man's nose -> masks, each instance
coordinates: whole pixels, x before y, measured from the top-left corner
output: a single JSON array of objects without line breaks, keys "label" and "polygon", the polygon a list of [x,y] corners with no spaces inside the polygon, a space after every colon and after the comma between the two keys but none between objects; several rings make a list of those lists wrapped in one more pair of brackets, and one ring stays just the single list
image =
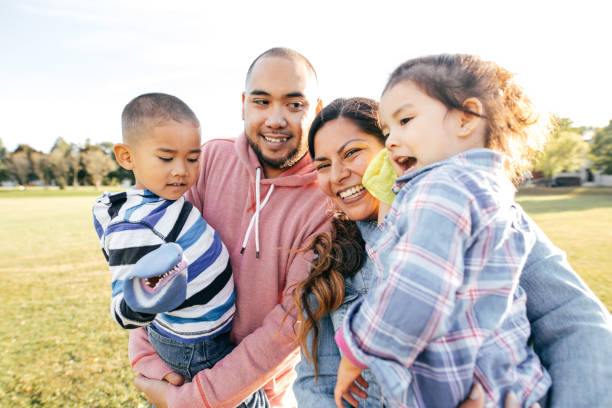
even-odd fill
[{"label": "man's nose", "polygon": [[265,125],[271,128],[283,128],[287,126],[287,122],[284,116],[285,112],[280,106],[270,108],[269,114],[265,122]]}]

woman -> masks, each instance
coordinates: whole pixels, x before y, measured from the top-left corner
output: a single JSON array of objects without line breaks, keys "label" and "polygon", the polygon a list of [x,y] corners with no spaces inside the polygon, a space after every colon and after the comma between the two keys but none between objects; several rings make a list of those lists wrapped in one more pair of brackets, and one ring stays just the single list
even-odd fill
[{"label": "woman", "polygon": [[[297,367],[298,377],[293,387],[299,407],[334,407],[333,394],[340,354],[333,337],[350,305],[367,291],[374,267],[364,252],[364,242],[373,242],[379,232],[377,228],[378,201],[362,187],[361,178],[368,164],[384,146],[384,138],[377,122],[377,102],[362,98],[336,100],[322,110],[312,124],[309,135],[309,150],[318,172],[319,185],[332,201],[334,209],[351,221],[336,216],[330,236],[317,236],[309,248],[317,254],[309,277],[297,287],[294,295],[305,316],[298,328],[298,338],[305,356]],[[527,309],[532,331],[534,348],[553,379],[553,386],[544,404],[548,406],[612,406],[612,395],[608,385],[612,379],[612,365],[606,363],[612,350],[612,322],[608,312],[566,262],[563,252],[556,248],[534,224],[539,239],[529,256],[520,282],[527,293]],[[379,387],[367,369],[358,381],[363,386],[368,383],[367,394],[354,384],[351,392],[358,398],[348,402],[355,406],[378,407],[382,405]],[[572,387],[579,382],[580,388]]]}]

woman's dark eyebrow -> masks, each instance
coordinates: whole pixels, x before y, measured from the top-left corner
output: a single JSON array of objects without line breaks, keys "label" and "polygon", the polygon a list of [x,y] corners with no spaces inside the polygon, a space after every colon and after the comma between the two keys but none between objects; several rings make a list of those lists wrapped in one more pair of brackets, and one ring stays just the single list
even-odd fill
[{"label": "woman's dark eyebrow", "polygon": [[342,145],[341,145],[337,151],[337,153],[341,153],[349,143],[357,141],[365,141],[364,139],[354,138],[356,139],[351,139],[346,142]]}]

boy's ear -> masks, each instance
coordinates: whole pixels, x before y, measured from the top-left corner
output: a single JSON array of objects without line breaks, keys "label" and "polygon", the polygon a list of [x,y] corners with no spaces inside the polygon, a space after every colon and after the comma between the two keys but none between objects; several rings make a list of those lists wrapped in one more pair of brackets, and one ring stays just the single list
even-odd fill
[{"label": "boy's ear", "polygon": [[[466,137],[472,134],[481,123],[484,110],[483,106],[479,99],[473,97],[466,99],[463,103],[463,107],[467,112],[460,111],[460,128],[459,137]],[[473,114],[469,113],[468,112],[473,112]]]},{"label": "boy's ear", "polygon": [[128,145],[120,143],[113,145],[113,151],[116,159],[120,166],[127,170],[133,170],[133,166],[134,167],[132,154]]}]

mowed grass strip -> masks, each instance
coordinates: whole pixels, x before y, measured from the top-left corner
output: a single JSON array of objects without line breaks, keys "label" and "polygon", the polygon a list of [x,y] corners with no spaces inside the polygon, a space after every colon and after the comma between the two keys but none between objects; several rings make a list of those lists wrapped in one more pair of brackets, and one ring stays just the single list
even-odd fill
[{"label": "mowed grass strip", "polygon": [[35,194],[14,198],[5,198],[0,194],[0,260],[0,276],[4,284],[0,312],[3,317],[0,323],[0,407],[13,407],[135,407],[148,405],[132,385],[133,377],[127,355],[127,331],[122,329],[111,319],[109,311],[110,276],[92,227],[91,208],[96,194],[85,196],[44,196],[37,190]]},{"label": "mowed grass strip", "polygon": [[[127,355],[127,333],[112,320],[109,313],[110,277],[92,225],[91,207],[98,193],[90,189],[62,192],[58,190],[30,189],[23,191],[4,191],[0,190],[0,277],[4,283],[0,308],[0,407],[132,407],[149,406],[132,385],[133,377]],[[521,191],[517,199],[556,244],[566,250],[571,264],[609,308],[612,309],[612,289],[608,259],[612,249],[612,189],[530,189]]]},{"label": "mowed grass strip", "polygon": [[571,265],[608,308],[612,311],[612,269],[610,255],[612,251],[612,188],[603,188],[555,188],[523,189],[517,197],[517,200],[555,244],[566,252]]}]

